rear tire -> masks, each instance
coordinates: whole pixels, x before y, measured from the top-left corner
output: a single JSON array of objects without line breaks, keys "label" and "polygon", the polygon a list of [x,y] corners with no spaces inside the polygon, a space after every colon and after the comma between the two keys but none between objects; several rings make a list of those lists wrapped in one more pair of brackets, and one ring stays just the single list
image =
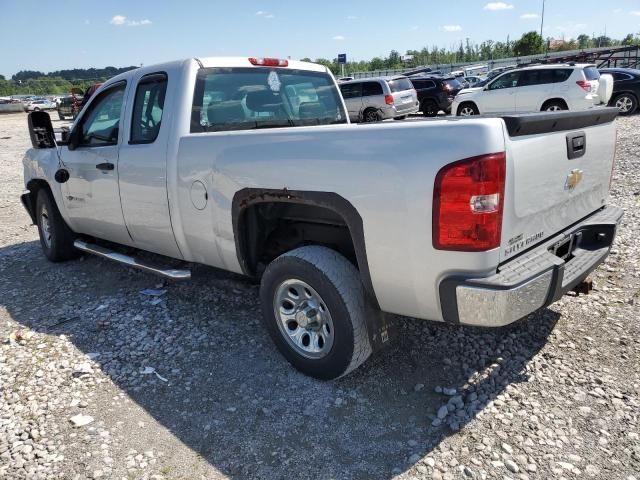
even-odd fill
[{"label": "rear tire", "polygon": [[324,380],[334,379],[346,375],[362,364],[372,354],[372,347],[368,337],[365,293],[358,271],[345,257],[330,249],[320,246],[305,246],[283,254],[268,265],[262,278],[260,292],[265,326],[274,342],[282,354],[296,369],[309,376]]},{"label": "rear tire", "polygon": [[569,110],[568,107],[564,101],[560,100],[552,100],[547,102],[542,106],[541,111],[564,111]]},{"label": "rear tire", "polygon": [[42,188],[38,191],[36,203],[36,216],[41,246],[46,257],[53,262],[59,262],[75,258],[79,256],[79,252],[73,245],[75,238],[75,234],[67,225],[61,216],[59,211],[51,194],[46,188]]},{"label": "rear tire", "polygon": [[630,115],[635,112],[638,106],[638,101],[636,97],[632,94],[627,93],[623,93],[616,96],[611,104],[619,109],[619,114],[622,116]]},{"label": "rear tire", "polygon": [[368,123],[380,122],[380,116],[377,110],[376,110],[372,108],[367,108],[363,113],[362,118],[363,122]]},{"label": "rear tire", "polygon": [[479,115],[479,111],[477,107],[474,103],[470,102],[465,102],[460,105],[456,113],[457,116],[470,116]]},{"label": "rear tire", "polygon": [[422,103],[421,110],[422,112],[425,117],[436,117],[438,113],[438,108],[435,102],[431,100],[426,100]]}]

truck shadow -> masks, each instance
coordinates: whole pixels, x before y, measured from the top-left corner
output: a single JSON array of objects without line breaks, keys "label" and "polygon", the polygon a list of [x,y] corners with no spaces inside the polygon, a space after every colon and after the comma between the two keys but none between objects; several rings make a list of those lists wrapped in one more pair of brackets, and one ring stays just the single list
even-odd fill
[{"label": "truck shadow", "polygon": [[[560,315],[546,308],[510,327],[496,330],[481,330],[396,318],[399,332],[392,345],[347,378],[332,382],[319,382],[300,375],[279,355],[261,325],[257,287],[234,275],[195,265],[193,281],[162,285],[167,292],[159,298],[142,295],[140,290],[157,286],[159,278],[91,257],[54,265],[44,260],[37,241],[0,248],[0,303],[21,326],[46,335],[66,335],[82,353],[99,353],[93,361],[125,394],[207,463],[202,467],[212,475],[211,468],[232,478],[325,478],[386,479],[413,468],[432,469],[421,461],[447,437],[465,429],[495,401],[508,400],[510,385],[528,381],[527,363],[541,350]],[[167,382],[155,376],[139,374],[144,367],[153,367]],[[106,413],[90,404],[86,411],[97,418]],[[436,421],[439,408],[450,403],[445,419]],[[474,449],[481,439],[469,439],[469,447]],[[110,418],[120,420],[117,408]],[[69,407],[69,417],[78,412]]]}]

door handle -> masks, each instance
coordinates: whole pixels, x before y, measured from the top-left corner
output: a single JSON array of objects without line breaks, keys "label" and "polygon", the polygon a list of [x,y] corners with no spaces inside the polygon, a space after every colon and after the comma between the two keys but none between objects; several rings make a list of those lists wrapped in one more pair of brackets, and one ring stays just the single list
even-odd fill
[{"label": "door handle", "polygon": [[97,169],[105,171],[110,171],[114,170],[114,164],[109,162],[105,162],[103,163],[97,164],[96,167]]}]

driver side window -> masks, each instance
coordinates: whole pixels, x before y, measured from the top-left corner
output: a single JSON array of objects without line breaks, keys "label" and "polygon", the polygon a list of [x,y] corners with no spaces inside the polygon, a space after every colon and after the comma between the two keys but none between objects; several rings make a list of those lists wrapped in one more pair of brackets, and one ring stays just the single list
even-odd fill
[{"label": "driver side window", "polygon": [[503,75],[498,78],[493,82],[489,85],[489,90],[493,90],[500,89],[517,87],[520,74],[520,72],[511,72]]},{"label": "driver side window", "polygon": [[89,110],[83,118],[80,126],[80,138],[79,145],[86,146],[98,146],[117,145],[120,119],[126,84],[124,82],[101,93],[97,99],[89,105]]}]

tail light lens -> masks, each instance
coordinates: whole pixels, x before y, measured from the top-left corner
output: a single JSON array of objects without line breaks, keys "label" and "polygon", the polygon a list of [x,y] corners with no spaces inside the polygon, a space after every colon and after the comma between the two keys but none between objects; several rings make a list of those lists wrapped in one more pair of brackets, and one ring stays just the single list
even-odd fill
[{"label": "tail light lens", "polygon": [[445,166],[438,172],[435,182],[433,207],[432,232],[433,245],[437,249],[473,252],[489,250],[500,246],[501,236],[504,196],[506,164],[506,154],[502,152],[465,159]]},{"label": "tail light lens", "polygon": [[288,59],[268,58],[262,58],[250,57],[248,59],[251,64],[256,66],[287,67],[288,65]]},{"label": "tail light lens", "polygon": [[589,92],[591,88],[591,86],[589,82],[585,80],[578,80],[576,83],[577,85],[587,92]]},{"label": "tail light lens", "polygon": [[453,90],[452,86],[445,82],[445,83],[442,84],[441,89],[446,92],[449,92]]},{"label": "tail light lens", "polygon": [[392,105],[394,104],[394,100],[392,95],[385,95],[385,103],[388,105]]}]

